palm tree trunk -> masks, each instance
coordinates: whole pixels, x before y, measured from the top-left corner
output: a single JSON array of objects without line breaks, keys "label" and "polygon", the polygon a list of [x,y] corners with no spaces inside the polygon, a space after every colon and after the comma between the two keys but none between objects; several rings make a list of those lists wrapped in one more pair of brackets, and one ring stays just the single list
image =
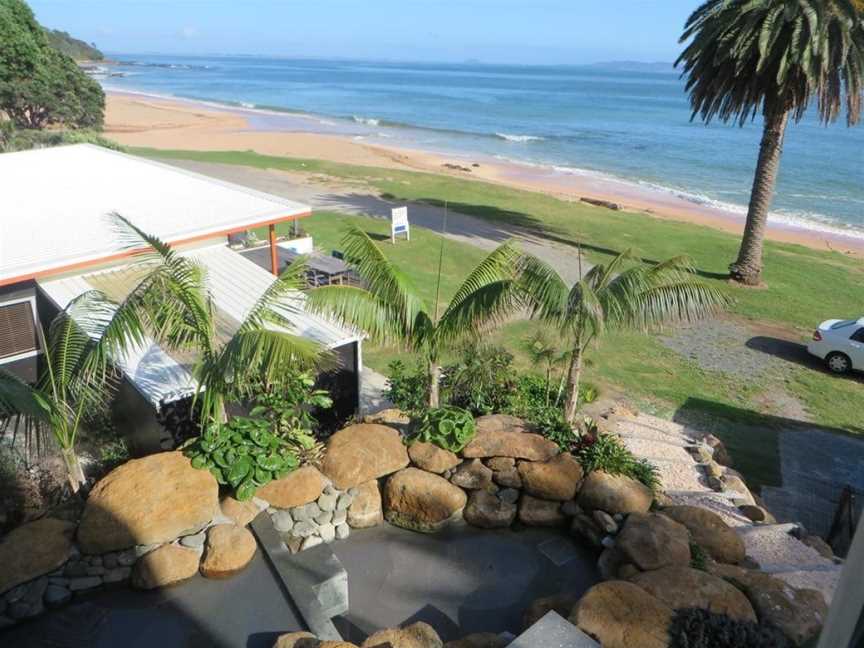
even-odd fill
[{"label": "palm tree trunk", "polygon": [[440,377],[441,369],[438,363],[434,360],[430,360],[429,365],[429,391],[428,404],[430,408],[435,408],[439,407],[440,399]]},{"label": "palm tree trunk", "polygon": [[67,476],[72,492],[77,493],[86,481],[78,456],[73,447],[68,448],[64,448],[60,451],[67,469]]},{"label": "palm tree trunk", "polygon": [[778,173],[788,115],[786,110],[780,109],[765,113],[763,135],[753,183],[743,238],[736,262],[730,265],[731,278],[747,285],[757,285],[761,284],[763,244],[769,209],[772,201]]},{"label": "palm tree trunk", "polygon": [[564,408],[566,421],[571,424],[575,423],[575,418],[578,405],[582,366],[582,344],[577,342],[573,350],[568,372],[567,385],[567,395]]}]

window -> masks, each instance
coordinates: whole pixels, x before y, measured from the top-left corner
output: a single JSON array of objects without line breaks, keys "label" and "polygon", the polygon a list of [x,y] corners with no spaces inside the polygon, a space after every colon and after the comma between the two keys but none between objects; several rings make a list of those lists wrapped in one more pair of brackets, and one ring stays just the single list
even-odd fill
[{"label": "window", "polygon": [[31,298],[10,302],[0,303],[0,364],[36,355],[39,349],[39,342],[34,312],[35,300]]},{"label": "window", "polygon": [[864,328],[860,328],[849,338],[853,341],[861,343],[864,343]]}]

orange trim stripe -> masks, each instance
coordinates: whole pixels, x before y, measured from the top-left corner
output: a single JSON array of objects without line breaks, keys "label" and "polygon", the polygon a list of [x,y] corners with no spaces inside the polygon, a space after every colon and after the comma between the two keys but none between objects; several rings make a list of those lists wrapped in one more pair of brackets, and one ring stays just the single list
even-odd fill
[{"label": "orange trim stripe", "polygon": [[[25,281],[49,277],[53,275],[89,267],[134,256],[143,252],[148,248],[138,248],[97,258],[65,265],[32,273],[4,279],[0,279],[0,287],[14,284]],[[181,245],[211,238],[228,235],[259,227],[297,220],[310,216],[312,212],[308,211],[290,216],[249,224],[241,227],[222,230],[166,242],[172,246]]]}]

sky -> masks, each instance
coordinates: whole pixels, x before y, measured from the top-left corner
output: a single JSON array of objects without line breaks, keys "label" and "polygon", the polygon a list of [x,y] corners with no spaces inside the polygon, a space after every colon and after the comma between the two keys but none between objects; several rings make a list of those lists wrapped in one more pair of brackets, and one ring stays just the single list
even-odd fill
[{"label": "sky", "polygon": [[125,0],[30,0],[30,4],[42,25],[70,32],[73,36],[95,43],[106,53],[254,54],[271,56],[451,62],[473,60],[492,63],[575,64],[626,60],[672,62],[680,49],[677,43],[684,21],[701,0],[608,0],[602,3],[583,0]]}]

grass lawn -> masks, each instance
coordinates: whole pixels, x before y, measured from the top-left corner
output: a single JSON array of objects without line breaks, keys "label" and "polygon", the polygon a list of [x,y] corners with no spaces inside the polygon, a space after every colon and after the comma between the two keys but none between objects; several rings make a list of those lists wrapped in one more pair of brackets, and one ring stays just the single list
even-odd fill
[{"label": "grass lawn", "polygon": [[[859,316],[864,302],[864,263],[840,253],[766,241],[765,256],[767,289],[752,289],[729,285],[724,278],[727,266],[736,254],[739,238],[710,228],[653,218],[645,214],[617,212],[475,181],[430,174],[353,166],[328,162],[263,156],[249,152],[203,152],[138,149],[136,153],[156,157],[194,160],[317,173],[366,182],[369,186],[399,199],[441,203],[446,197],[452,209],[487,219],[520,225],[564,244],[581,242],[588,258],[597,263],[628,247],[644,260],[659,260],[683,253],[689,254],[706,280],[721,283],[735,301],[731,312],[740,318],[777,325],[803,338],[817,323],[829,317]],[[752,485],[778,483],[776,430],[777,419],[765,409],[763,395],[778,386],[799,399],[815,422],[851,433],[864,433],[860,414],[864,409],[864,387],[859,379],[843,380],[806,367],[792,367],[781,379],[771,378],[750,381],[706,370],[662,345],[656,338],[630,333],[610,334],[588,353],[587,380],[622,393],[644,408],[665,416],[685,413],[711,421],[717,434],[726,440]],[[381,244],[385,254],[408,273],[428,304],[434,299],[441,238],[434,233],[414,226],[411,243]],[[319,248],[337,250],[346,221],[355,222],[381,241],[388,241],[388,224],[381,220],[319,211],[303,225],[314,237]],[[442,306],[485,253],[475,247],[446,240],[442,284]],[[521,341],[540,325],[534,322],[515,321],[489,336],[488,341],[506,346],[516,357],[517,365],[530,369],[530,362],[521,349]],[[407,359],[399,349],[366,348],[365,361],[379,372],[394,358]]]}]

